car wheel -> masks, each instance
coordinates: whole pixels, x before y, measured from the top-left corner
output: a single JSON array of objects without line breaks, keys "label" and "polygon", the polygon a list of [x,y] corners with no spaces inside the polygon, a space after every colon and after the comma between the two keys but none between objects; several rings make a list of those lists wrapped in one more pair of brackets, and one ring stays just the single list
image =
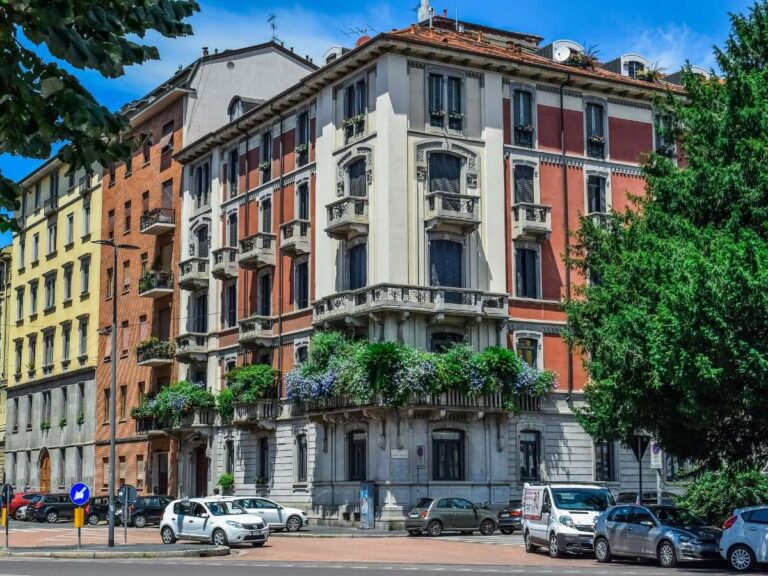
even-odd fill
[{"label": "car wheel", "polygon": [[595,557],[598,563],[610,563],[612,559],[612,556],[608,542],[605,538],[598,538],[595,543]]},{"label": "car wheel", "polygon": [[421,530],[409,530],[408,533],[409,536],[417,536],[421,535]]},{"label": "car wheel", "polygon": [[750,548],[744,545],[739,544],[731,548],[728,555],[728,560],[731,567],[738,572],[745,572],[751,570],[755,564],[755,558],[754,554]]},{"label": "car wheel", "polygon": [[222,529],[217,529],[213,531],[211,538],[212,543],[217,546],[228,546],[228,539],[226,534]]},{"label": "car wheel", "polygon": [[253,542],[251,543],[253,547],[263,547],[265,544],[265,542]]},{"label": "car wheel", "polygon": [[432,520],[428,525],[427,530],[429,536],[436,537],[442,535],[443,527],[440,521],[436,520]]},{"label": "car wheel", "polygon": [[505,535],[509,535],[513,534],[514,530],[510,528],[500,528],[500,530],[501,534]]},{"label": "car wheel", "polygon": [[490,519],[485,519],[480,525],[479,531],[482,535],[487,536],[492,535],[496,528],[495,522]]},{"label": "car wheel", "polygon": [[675,549],[672,543],[668,541],[663,541],[659,546],[657,550],[657,559],[660,566],[664,568],[673,568],[677,563]]},{"label": "car wheel", "polygon": [[91,514],[90,516],[89,514],[87,521],[89,525],[95,525],[99,524],[100,520],[98,514]]},{"label": "car wheel", "polygon": [[532,544],[531,540],[530,535],[527,531],[524,535],[524,539],[525,551],[528,553],[535,553],[538,549],[538,547]]},{"label": "car wheel", "polygon": [[133,526],[137,528],[142,528],[146,527],[147,522],[147,518],[143,515],[139,514],[133,518]]},{"label": "car wheel", "polygon": [[57,522],[59,517],[58,513],[54,510],[50,510],[52,511],[47,512],[45,517],[45,521],[49,523],[55,523]]},{"label": "car wheel", "polygon": [[285,527],[288,532],[295,532],[300,530],[302,523],[301,519],[296,516],[290,516],[286,521]]},{"label": "car wheel", "polygon": [[554,533],[550,535],[549,544],[549,553],[550,557],[555,558],[560,558],[562,555],[558,547],[557,537]]},{"label": "car wheel", "polygon": [[161,529],[161,534],[162,542],[167,545],[174,544],[177,540],[175,535],[173,531],[169,526],[166,526]]},{"label": "car wheel", "polygon": [[16,520],[21,521],[26,519],[26,513],[19,510],[17,510],[14,515]]}]

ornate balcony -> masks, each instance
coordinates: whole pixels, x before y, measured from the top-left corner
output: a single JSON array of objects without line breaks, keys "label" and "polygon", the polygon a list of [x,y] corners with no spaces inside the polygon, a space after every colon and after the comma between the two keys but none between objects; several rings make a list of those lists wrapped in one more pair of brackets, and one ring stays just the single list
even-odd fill
[{"label": "ornate balcony", "polygon": [[136,424],[136,433],[140,435],[146,434],[147,435],[163,435],[165,434],[164,430],[169,426],[162,420],[154,417],[143,417],[135,420]]},{"label": "ornate balcony", "polygon": [[163,297],[173,293],[173,278],[171,272],[151,270],[147,270],[140,279],[139,284],[139,296],[154,299]]},{"label": "ornate balcony", "polygon": [[53,214],[57,211],[58,207],[58,196],[54,196],[44,201],[43,211],[45,216],[48,216]]},{"label": "ornate balcony", "polygon": [[267,429],[275,429],[275,420],[280,412],[280,408],[279,401],[275,399],[262,399],[252,403],[238,403],[234,405],[234,414],[232,423],[238,427],[249,427]]},{"label": "ornate balcony", "polygon": [[182,261],[179,265],[180,270],[178,284],[182,289],[191,290],[207,287],[209,282],[209,259],[206,257],[195,257]]},{"label": "ornate balcony", "polygon": [[284,253],[295,256],[309,253],[310,249],[310,222],[306,220],[295,219],[281,226],[281,249]]},{"label": "ornate balcony", "polygon": [[257,346],[267,346],[271,345],[273,336],[273,328],[275,321],[274,317],[253,315],[249,318],[239,321],[239,340],[241,344],[251,344]]},{"label": "ornate balcony", "polygon": [[592,158],[601,159],[605,159],[605,141],[604,137],[598,136],[593,136],[587,139],[586,147],[587,151],[587,156]]},{"label": "ornate balcony", "polygon": [[480,197],[440,192],[436,192],[426,195],[426,205],[425,220],[427,229],[433,231],[454,231],[458,228],[465,234],[475,231],[480,223]]},{"label": "ornate balcony", "polygon": [[194,361],[205,361],[208,349],[207,338],[207,334],[203,333],[187,333],[176,338],[176,357],[180,360],[185,362]]},{"label": "ornate balcony", "polygon": [[236,247],[224,247],[212,251],[213,260],[213,264],[211,273],[213,277],[222,280],[237,278],[238,274],[237,262],[238,250]]},{"label": "ornate balcony", "polygon": [[512,230],[512,240],[525,238],[534,239],[550,236],[552,228],[551,221],[551,207],[546,205],[541,205],[529,203],[517,203],[512,206],[513,217]]},{"label": "ornate balcony", "polygon": [[327,209],[328,225],[325,232],[331,237],[337,239],[349,239],[359,235],[367,234],[368,230],[368,199],[363,197],[346,197],[327,205]]},{"label": "ornate balcony", "polygon": [[249,269],[255,269],[267,266],[275,266],[275,250],[276,238],[275,234],[260,232],[240,240],[240,250],[238,260],[241,267]]},{"label": "ornate balcony", "polygon": [[136,350],[137,356],[137,365],[142,366],[157,367],[171,364],[173,360],[175,351],[175,344],[171,341],[166,341],[155,338],[143,342],[138,345]]},{"label": "ornate balcony", "polygon": [[313,323],[318,324],[344,322],[358,317],[367,318],[369,314],[380,312],[402,312],[427,314],[436,318],[447,316],[505,319],[507,315],[508,295],[461,288],[412,286],[388,284],[380,284],[357,290],[342,292],[316,301],[313,307]]},{"label": "ornate balcony", "polygon": [[146,212],[140,217],[140,232],[144,234],[153,235],[160,235],[175,228],[175,214],[173,208],[157,208]]},{"label": "ornate balcony", "polygon": [[212,408],[194,408],[191,412],[182,415],[178,422],[170,423],[165,426],[165,429],[170,432],[189,432],[212,427],[216,425],[216,410]]}]

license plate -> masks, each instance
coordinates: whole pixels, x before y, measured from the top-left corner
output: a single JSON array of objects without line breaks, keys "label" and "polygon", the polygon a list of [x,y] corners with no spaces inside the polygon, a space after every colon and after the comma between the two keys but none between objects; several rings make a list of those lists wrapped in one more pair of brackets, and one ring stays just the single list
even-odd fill
[{"label": "license plate", "polygon": [[408,516],[411,518],[417,518],[419,516],[418,513],[412,513]]},{"label": "license plate", "polygon": [[251,536],[264,537],[262,536],[264,535],[259,532],[258,532],[255,531],[250,533]]}]

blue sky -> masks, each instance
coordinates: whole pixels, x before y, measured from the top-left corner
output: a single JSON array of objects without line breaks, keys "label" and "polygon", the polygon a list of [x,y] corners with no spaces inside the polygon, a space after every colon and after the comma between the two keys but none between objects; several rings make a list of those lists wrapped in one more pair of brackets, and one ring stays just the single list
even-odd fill
[{"label": "blue sky", "polygon": [[[722,45],[729,31],[728,12],[743,12],[752,4],[751,0],[563,0],[506,0],[476,0],[465,2],[431,0],[437,14],[447,9],[452,18],[458,13],[460,19],[516,31],[531,33],[544,37],[543,45],[556,39],[565,38],[597,47],[601,60],[609,60],[625,52],[637,52],[660,64],[672,73],[688,59],[695,65],[713,66],[712,45]],[[181,65],[186,65],[200,55],[203,46],[220,50],[264,42],[272,36],[267,20],[272,13],[276,16],[278,38],[301,55],[309,55],[318,61],[327,48],[334,45],[353,45],[361,29],[369,29],[369,35],[409,25],[416,20],[417,0],[336,2],[325,0],[304,3],[280,0],[272,2],[238,2],[219,0],[199,0],[201,12],[191,19],[195,35],[171,41],[155,35],[148,35],[145,42],[159,46],[162,60],[134,67],[121,79],[107,80],[92,72],[76,72],[82,81],[102,103],[113,109],[159,85]],[[0,155],[0,170],[9,177],[18,179],[33,169],[40,161]],[[0,246],[8,244],[8,237],[0,235]]]}]

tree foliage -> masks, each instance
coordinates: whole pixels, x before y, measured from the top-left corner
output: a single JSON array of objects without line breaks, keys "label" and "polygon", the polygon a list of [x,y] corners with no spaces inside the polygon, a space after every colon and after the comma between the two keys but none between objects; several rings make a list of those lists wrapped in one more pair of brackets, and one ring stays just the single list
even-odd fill
[{"label": "tree foliage", "polygon": [[[131,142],[120,142],[120,132],[125,128],[125,120],[98,103],[85,87],[58,63],[63,62],[76,68],[95,70],[108,79],[124,74],[124,67],[160,58],[157,48],[136,42],[152,30],[170,38],[191,34],[191,27],[183,20],[199,10],[195,0],[98,0],[81,1],[67,0],[3,0],[0,4],[0,147],[0,153],[43,159],[49,158],[55,145],[68,144],[57,153],[61,160],[76,169],[98,162],[103,165],[126,156],[131,148]],[[15,183],[0,173],[0,208],[15,209],[20,190]],[[48,61],[40,54],[46,51],[60,62]],[[8,220],[1,219],[0,226],[8,228]]]},{"label": "tree foliage", "polygon": [[599,281],[580,290],[580,297],[568,305],[568,338],[585,352],[591,382],[584,391],[587,407],[579,412],[580,421],[592,436],[628,440],[638,429],[653,434],[667,451],[715,467],[726,461],[740,466],[764,461],[768,453],[768,193],[768,3],[762,1],[745,16],[732,16],[732,31],[723,49],[715,52],[723,76],[703,79],[689,72],[685,75],[686,99],[667,97],[657,104],[666,109],[674,136],[683,142],[685,161],[679,169],[667,158],[652,154],[645,164],[646,194],[623,214],[615,214],[604,228],[583,219],[568,264]]},{"label": "tree foliage", "polygon": [[759,470],[753,469],[739,471],[727,468],[716,472],[707,471],[694,480],[687,488],[685,495],[676,502],[680,505],[686,507],[705,519],[712,525],[721,525],[732,513],[735,508],[768,503],[768,477]]}]

